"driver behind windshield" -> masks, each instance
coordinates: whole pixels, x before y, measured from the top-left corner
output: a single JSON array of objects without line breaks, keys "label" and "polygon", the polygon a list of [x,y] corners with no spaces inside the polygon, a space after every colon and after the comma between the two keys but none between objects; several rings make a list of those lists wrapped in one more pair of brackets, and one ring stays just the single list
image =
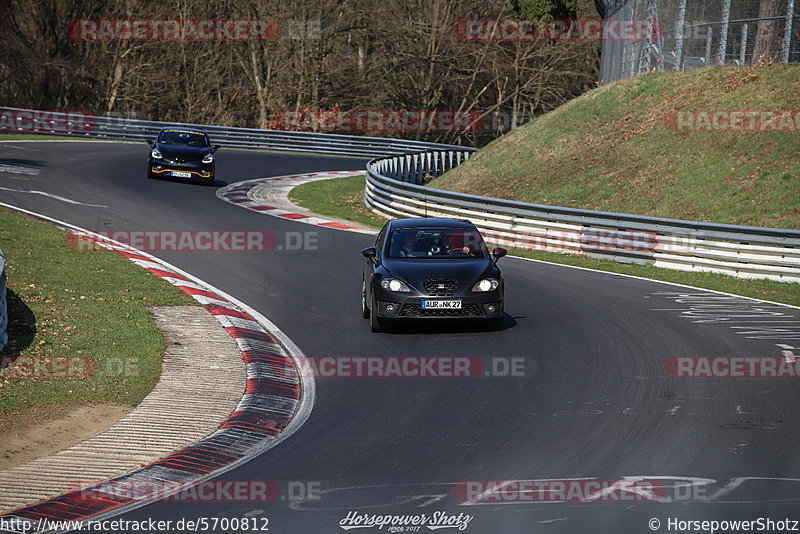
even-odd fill
[{"label": "driver behind windshield", "polygon": [[452,234],[443,233],[443,246],[445,254],[454,254],[458,255],[463,254],[469,254],[472,249],[463,242],[465,241],[463,233],[457,234],[456,233]]}]

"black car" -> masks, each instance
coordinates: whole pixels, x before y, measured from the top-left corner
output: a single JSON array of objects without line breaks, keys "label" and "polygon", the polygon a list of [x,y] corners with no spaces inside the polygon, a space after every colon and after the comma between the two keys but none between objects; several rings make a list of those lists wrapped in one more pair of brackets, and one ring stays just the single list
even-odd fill
[{"label": "black car", "polygon": [[372,332],[382,331],[388,321],[403,319],[484,319],[494,329],[502,329],[504,313],[503,297],[504,281],[496,262],[508,251],[497,246],[490,255],[479,231],[470,221],[441,218],[400,219],[387,222],[379,233],[374,246],[362,250],[367,259],[362,278],[362,310],[364,318],[371,319]]},{"label": "black car", "polygon": [[199,130],[176,128],[163,128],[157,138],[148,140],[151,150],[148,160],[148,178],[154,178],[162,176],[185,178],[199,178],[209,185],[214,183],[215,173],[215,151],[220,147],[211,144],[208,135],[204,132]]}]

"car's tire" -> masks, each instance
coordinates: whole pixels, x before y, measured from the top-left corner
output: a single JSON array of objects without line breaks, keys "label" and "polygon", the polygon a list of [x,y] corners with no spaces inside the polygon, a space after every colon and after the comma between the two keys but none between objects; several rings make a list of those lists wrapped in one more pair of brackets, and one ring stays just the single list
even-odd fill
[{"label": "car's tire", "polygon": [[208,186],[213,186],[215,182],[215,178],[214,175],[211,175],[211,176],[207,178],[204,180],[204,184]]},{"label": "car's tire", "polygon": [[370,309],[367,303],[366,288],[366,284],[365,279],[362,275],[362,297],[361,301],[362,309],[362,315],[364,319],[370,319]]},{"label": "car's tire", "polygon": [[375,312],[377,308],[377,304],[374,295],[371,301],[370,316],[370,320],[371,332],[376,333],[383,332],[385,329],[385,324],[384,320],[380,319]]}]

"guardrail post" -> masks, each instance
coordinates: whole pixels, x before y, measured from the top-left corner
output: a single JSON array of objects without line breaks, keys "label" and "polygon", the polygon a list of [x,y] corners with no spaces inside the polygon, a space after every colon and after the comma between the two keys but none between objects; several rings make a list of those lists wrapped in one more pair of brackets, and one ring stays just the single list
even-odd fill
[{"label": "guardrail post", "polygon": [[408,156],[401,156],[398,160],[400,167],[400,171],[397,178],[401,181],[406,182],[408,181],[408,163],[407,165]]}]

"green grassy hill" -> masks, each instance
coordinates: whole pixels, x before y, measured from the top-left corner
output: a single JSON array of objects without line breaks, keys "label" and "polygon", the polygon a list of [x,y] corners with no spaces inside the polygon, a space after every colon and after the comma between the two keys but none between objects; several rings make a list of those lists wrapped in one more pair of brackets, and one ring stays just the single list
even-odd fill
[{"label": "green grassy hill", "polygon": [[[537,203],[683,219],[786,228],[800,228],[800,66],[761,65],[736,68],[725,67],[675,73],[655,72],[597,88],[491,143],[462,165],[430,183],[431,187]],[[689,131],[677,128],[676,111],[791,111],[795,121],[793,129],[782,123],[782,131]]]}]

